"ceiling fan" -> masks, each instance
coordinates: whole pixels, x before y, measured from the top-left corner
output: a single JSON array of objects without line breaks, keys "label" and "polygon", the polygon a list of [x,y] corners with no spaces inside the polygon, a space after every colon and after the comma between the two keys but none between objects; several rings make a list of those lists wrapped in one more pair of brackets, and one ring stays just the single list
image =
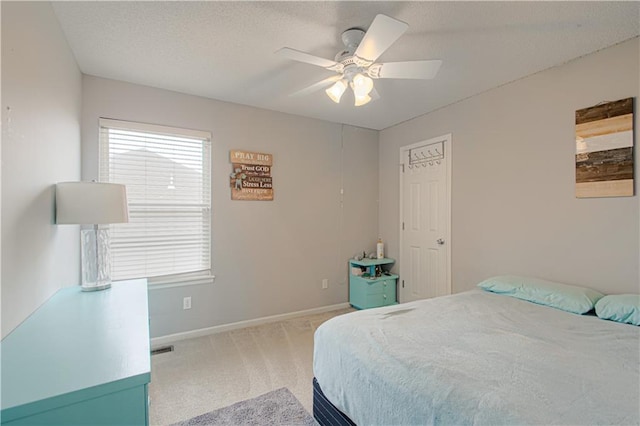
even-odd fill
[{"label": "ceiling fan", "polygon": [[353,91],[355,99],[355,106],[362,106],[373,100],[379,98],[372,79],[386,78],[409,79],[433,79],[441,66],[442,60],[426,60],[380,63],[375,62],[408,28],[408,24],[379,13],[375,18],[366,32],[358,28],[351,28],[342,33],[342,40],[346,47],[335,56],[335,61],[315,56],[307,53],[286,47],[274,52],[289,59],[322,67],[338,74],[296,92],[290,96],[299,96],[312,93],[325,87],[331,85],[325,92],[334,102],[338,103],[349,85]]}]

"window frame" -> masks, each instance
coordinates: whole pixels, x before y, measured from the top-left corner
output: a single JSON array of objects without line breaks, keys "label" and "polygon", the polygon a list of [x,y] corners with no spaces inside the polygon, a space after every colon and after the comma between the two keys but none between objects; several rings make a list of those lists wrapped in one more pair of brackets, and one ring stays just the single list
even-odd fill
[{"label": "window frame", "polygon": [[[208,236],[208,250],[207,255],[208,269],[149,277],[147,279],[149,289],[158,289],[191,285],[212,284],[214,281],[212,251],[213,253],[212,206],[212,141],[211,132],[130,121],[100,117],[98,125],[98,180],[102,182],[110,182],[109,177],[110,160],[109,155],[110,151],[108,138],[103,136],[104,129],[113,129],[188,138],[201,139],[205,144],[204,148],[207,155],[203,166],[209,169],[202,172],[204,177],[208,177],[208,208],[209,213]],[[124,280],[134,278],[120,278]]]}]

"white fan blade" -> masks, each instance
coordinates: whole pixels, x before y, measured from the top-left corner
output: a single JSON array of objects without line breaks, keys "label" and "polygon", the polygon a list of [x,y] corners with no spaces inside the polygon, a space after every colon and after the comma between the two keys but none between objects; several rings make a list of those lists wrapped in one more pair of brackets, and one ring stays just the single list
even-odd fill
[{"label": "white fan blade", "polygon": [[342,65],[334,61],[312,55],[304,52],[289,48],[285,47],[275,52],[277,54],[293,60],[314,65],[333,70],[337,70],[337,68],[341,68]]},{"label": "white fan blade", "polygon": [[435,77],[442,63],[442,60],[425,60],[421,61],[410,61],[385,63],[379,64],[378,78],[416,79],[431,79]]},{"label": "white fan blade", "polygon": [[382,14],[378,14],[373,21],[355,52],[355,56],[365,61],[372,63],[402,35],[408,28],[408,24]]},{"label": "white fan blade", "polygon": [[290,94],[289,97],[298,97],[307,95],[317,91],[339,80],[344,76],[340,75],[336,75],[323,80]]}]

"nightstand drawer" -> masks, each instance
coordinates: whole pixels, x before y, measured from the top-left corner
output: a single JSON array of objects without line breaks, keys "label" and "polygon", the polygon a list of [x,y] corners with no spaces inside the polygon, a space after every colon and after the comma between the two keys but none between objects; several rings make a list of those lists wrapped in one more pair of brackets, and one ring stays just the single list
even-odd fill
[{"label": "nightstand drawer", "polygon": [[382,293],[378,294],[370,294],[365,297],[365,301],[364,308],[377,307],[391,305],[396,303],[395,298],[395,291],[393,295],[391,295]]},{"label": "nightstand drawer", "polygon": [[387,293],[392,286],[395,290],[395,280],[376,280],[368,283],[367,288],[367,292],[370,294]]},{"label": "nightstand drawer", "polygon": [[389,288],[393,288],[395,291],[395,279],[377,279],[373,280],[364,278],[354,277],[356,278],[352,278],[352,285],[357,286],[363,291],[367,294],[378,294],[387,292]]}]

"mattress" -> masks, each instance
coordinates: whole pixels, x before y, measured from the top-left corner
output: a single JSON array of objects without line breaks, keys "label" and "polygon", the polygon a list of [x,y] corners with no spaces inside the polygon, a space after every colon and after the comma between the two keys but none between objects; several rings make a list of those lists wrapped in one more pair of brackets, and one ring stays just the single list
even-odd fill
[{"label": "mattress", "polygon": [[474,290],[455,295],[351,313],[333,318],[320,326],[315,333],[313,372],[328,400],[358,425],[400,424],[404,425],[449,424],[640,424],[640,327],[608,321],[589,315],[578,315],[497,294]]}]

